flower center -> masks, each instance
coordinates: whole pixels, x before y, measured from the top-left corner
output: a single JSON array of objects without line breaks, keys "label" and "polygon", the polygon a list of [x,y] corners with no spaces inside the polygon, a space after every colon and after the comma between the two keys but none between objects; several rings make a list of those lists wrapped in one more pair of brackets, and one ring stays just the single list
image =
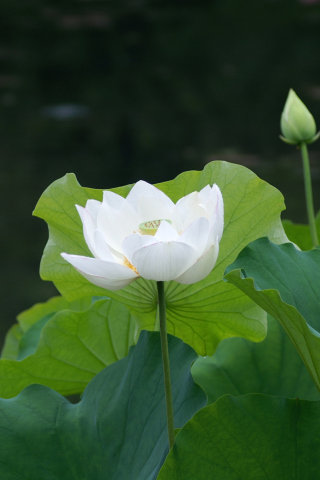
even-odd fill
[{"label": "flower center", "polygon": [[125,264],[123,265],[129,268],[135,272],[135,273],[139,275],[139,273],[136,268],[132,265],[126,257],[124,257],[123,263]]},{"label": "flower center", "polygon": [[166,221],[170,224],[172,223],[171,220],[165,219],[160,219],[158,220],[153,220],[142,223],[139,226],[139,230],[142,235],[150,235],[154,236],[156,233],[162,221]]}]

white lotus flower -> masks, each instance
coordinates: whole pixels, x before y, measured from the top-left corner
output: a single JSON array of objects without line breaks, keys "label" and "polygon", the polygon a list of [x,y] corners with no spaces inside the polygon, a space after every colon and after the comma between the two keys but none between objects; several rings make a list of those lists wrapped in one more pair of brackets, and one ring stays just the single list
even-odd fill
[{"label": "white lotus flower", "polygon": [[165,194],[155,187],[143,181],[138,181],[125,199],[109,190],[104,192],[102,201],[88,200],[85,208],[76,205],[83,224],[84,239],[95,258],[61,253],[62,257],[72,265],[87,279],[95,285],[110,290],[117,290],[123,288],[140,277],[150,280],[161,281],[174,280],[183,284],[190,284],[200,281],[210,273],[217,260],[223,228],[224,211],[222,195],[217,185],[204,187],[200,192],[194,192],[182,198],[175,205]]}]

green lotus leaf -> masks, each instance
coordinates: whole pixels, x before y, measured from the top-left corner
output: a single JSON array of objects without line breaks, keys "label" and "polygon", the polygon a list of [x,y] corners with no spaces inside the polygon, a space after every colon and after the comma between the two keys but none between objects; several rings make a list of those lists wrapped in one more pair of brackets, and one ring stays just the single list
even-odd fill
[{"label": "green lotus leaf", "polygon": [[18,356],[19,352],[19,344],[20,340],[23,335],[23,331],[19,324],[14,324],[9,330],[6,335],[4,344],[3,348],[1,352],[1,358],[9,359],[12,360],[16,360]]},{"label": "green lotus leaf", "polygon": [[[300,224],[296,224],[289,220],[283,220],[282,224],[287,235],[290,241],[297,245],[302,251],[311,250],[313,247],[309,225]],[[316,227],[319,238],[320,236],[320,210],[316,216],[315,223],[316,221]]]},{"label": "green lotus leaf", "polygon": [[88,297],[82,298],[75,301],[69,302],[62,297],[56,296],[43,303],[39,303],[17,315],[18,324],[13,325],[9,330],[6,336],[3,349],[1,353],[1,358],[12,359],[12,360],[21,359],[34,352],[38,344],[42,328],[46,323],[56,312],[67,309],[79,311],[89,308],[92,302],[92,298]]},{"label": "green lotus leaf", "polygon": [[[207,165],[202,172],[187,172],[180,175],[174,180],[156,185],[175,202],[181,197],[210,184],[217,183],[222,192],[225,206],[225,228],[220,247],[220,252],[216,266],[208,277],[194,285],[182,285],[175,282],[166,282],[166,291],[168,332],[182,339],[202,355],[213,354],[219,342],[225,338],[235,336],[244,337],[254,341],[261,341],[266,333],[266,316],[256,304],[230,284],[223,282],[224,270],[250,241],[267,234],[273,240],[280,243],[287,240],[280,221],[280,213],[284,208],[283,198],[280,192],[259,178],[249,170],[241,166],[219,161],[215,161]],[[136,318],[140,329],[154,330],[156,317],[157,293],[155,282],[140,279],[122,290],[112,292],[104,290],[91,284],[60,256],[61,252],[84,255],[91,255],[84,240],[81,223],[75,204],[84,206],[90,197],[102,201],[102,190],[85,189],[79,185],[74,175],[70,174],[54,183],[44,192],[37,205],[34,214],[47,222],[49,227],[49,239],[41,261],[41,275],[43,279],[53,281],[60,292],[70,301],[88,295],[107,295],[125,304]],[[121,195],[126,196],[132,186],[128,186],[112,190]]]},{"label": "green lotus leaf", "polygon": [[19,341],[17,355],[16,360],[21,360],[32,354],[36,351],[41,335],[42,331],[44,327],[50,319],[54,316],[55,312],[46,315],[31,326],[21,337]]},{"label": "green lotus leaf", "polygon": [[17,317],[18,322],[24,332],[26,332],[32,325],[45,316],[65,309],[69,309],[75,311],[81,311],[89,308],[92,302],[92,297],[82,297],[74,301],[68,301],[64,298],[60,296],[56,296],[43,303],[39,303],[28,309],[19,314]]},{"label": "green lotus leaf", "polygon": [[[94,302],[87,310],[79,311],[64,309],[55,313],[46,315],[31,326],[20,339],[19,345],[18,360],[4,358],[0,359],[0,398],[10,398],[16,395],[28,385],[35,383],[46,385],[64,395],[69,395],[82,392],[94,376],[108,365],[126,356],[130,346],[134,344],[134,339],[136,328],[135,320],[126,307],[122,304],[110,299],[103,299]],[[36,308],[43,309],[43,305]]]},{"label": "green lotus leaf", "polygon": [[199,411],[178,433],[175,444],[168,456],[156,480],[236,480],[243,479],[266,480],[313,480],[319,477],[320,459],[320,402],[310,402],[302,400],[251,394],[240,397],[224,396],[215,403]]},{"label": "green lotus leaf", "polygon": [[268,315],[268,329],[267,336],[261,343],[256,343],[240,338],[234,338],[226,339],[220,343],[213,357],[199,357],[192,367],[192,374],[194,379],[208,395],[208,404],[213,403],[220,397],[226,394],[236,396],[255,393],[293,398],[297,397],[307,400],[320,400],[320,394],[293,344],[277,320]]},{"label": "green lotus leaf", "polygon": [[[161,357],[160,336],[158,332],[142,332],[136,347],[131,348],[128,356],[101,371],[88,385],[79,404],[73,405],[55,391],[41,385],[30,385],[12,400],[0,399],[0,478],[8,480],[51,480],[55,479],[64,480],[125,480],[155,480],[168,450],[163,371]],[[169,336],[168,342],[170,357],[175,427],[180,428],[201,408],[206,405],[206,394],[193,382],[190,372],[191,363],[196,359],[196,353],[179,339]]]},{"label": "green lotus leaf", "polygon": [[229,266],[225,278],[245,293],[272,316],[278,320],[292,341],[299,353],[319,390],[320,390],[320,320],[319,311],[320,289],[320,248],[305,252],[297,250],[292,243],[280,245],[275,245],[266,238],[261,238],[247,246],[241,253],[233,264]]}]

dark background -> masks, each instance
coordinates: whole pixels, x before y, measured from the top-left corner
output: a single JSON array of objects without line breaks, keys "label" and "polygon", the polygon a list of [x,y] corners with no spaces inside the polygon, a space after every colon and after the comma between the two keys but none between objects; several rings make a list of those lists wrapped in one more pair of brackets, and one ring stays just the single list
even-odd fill
[{"label": "dark background", "polygon": [[[54,285],[41,281],[38,272],[40,259],[47,239],[46,224],[31,215],[38,198],[49,184],[68,172],[75,172],[81,185],[96,188],[110,188],[144,179],[153,183],[168,180],[185,170],[202,169],[210,160],[221,159],[245,165],[283,192],[288,209],[283,216],[299,222],[306,222],[302,174],[299,151],[279,141],[279,119],[289,88],[293,87],[311,111],[320,127],[320,5],[317,1],[279,0],[215,0],[55,1],[29,1],[0,0],[0,175],[1,309],[0,338],[14,320],[17,313],[56,294]],[[320,208],[320,141],[310,147],[316,211]]]}]

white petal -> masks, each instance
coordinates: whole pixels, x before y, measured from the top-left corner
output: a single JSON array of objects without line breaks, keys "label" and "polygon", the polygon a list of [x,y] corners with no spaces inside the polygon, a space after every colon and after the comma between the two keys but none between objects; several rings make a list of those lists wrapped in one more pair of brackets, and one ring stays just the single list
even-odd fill
[{"label": "white petal", "polygon": [[97,220],[98,213],[101,207],[101,202],[91,199],[87,201],[85,209],[87,210],[93,219],[96,224]]},{"label": "white petal", "polygon": [[181,275],[175,279],[178,283],[185,284],[192,284],[202,280],[209,275],[215,264],[218,256],[219,248],[218,237],[217,242],[201,257],[187,270]]},{"label": "white petal", "polygon": [[203,199],[204,203],[209,197],[211,192],[211,188],[209,184],[208,184],[199,192],[199,196]]},{"label": "white petal", "polygon": [[167,222],[166,221],[162,221],[155,235],[156,239],[159,241],[167,241],[165,242],[174,241],[180,238],[179,237],[179,236],[175,229]]},{"label": "white petal", "polygon": [[215,211],[212,215],[209,220],[210,228],[206,246],[204,250],[205,251],[207,251],[215,242],[218,236],[218,240],[219,242],[218,229],[218,223],[217,212]]},{"label": "white petal", "polygon": [[190,225],[182,233],[179,238],[179,241],[186,243],[192,247],[197,251],[197,257],[201,256],[205,250],[207,245],[210,229],[210,225],[209,220],[203,217],[199,217]]},{"label": "white petal", "polygon": [[98,228],[102,233],[108,245],[118,252],[121,252],[121,245],[125,237],[135,232],[139,228],[140,220],[137,214],[129,204],[125,202],[120,210],[118,211],[110,207],[103,204],[98,216],[97,223]]},{"label": "white petal", "polygon": [[218,199],[216,194],[214,190],[211,190],[210,194],[206,201],[204,205],[207,213],[208,217],[211,217],[214,212],[216,211]]},{"label": "white petal", "polygon": [[224,207],[223,198],[220,190],[218,186],[214,185],[217,197],[217,229],[219,241],[220,242],[222,236],[224,225]]},{"label": "white petal", "polygon": [[97,255],[95,247],[94,238],[94,233],[96,229],[96,225],[93,218],[92,217],[88,211],[84,208],[78,205],[76,205],[79,214],[83,224],[83,232],[85,240],[92,254],[96,257]]},{"label": "white petal", "polygon": [[109,245],[108,244],[109,249],[113,256],[115,260],[119,263],[123,264],[124,258],[124,257],[123,253],[118,251],[114,249]]},{"label": "white petal", "polygon": [[157,243],[157,239],[153,236],[148,235],[132,234],[125,238],[122,244],[122,250],[124,254],[129,261],[129,262],[133,264],[133,260],[132,258],[135,251],[145,246]]},{"label": "white petal", "polygon": [[[224,225],[224,209],[222,196],[219,188],[215,184],[212,188],[212,191],[210,195],[211,199],[207,203],[207,208],[208,212],[211,212],[209,220],[210,224],[210,231],[207,245],[206,250],[214,243],[217,236],[218,236],[218,241],[220,242],[222,236]],[[211,207],[209,204],[211,201]]]},{"label": "white petal", "polygon": [[121,209],[126,201],[126,199],[121,196],[110,191],[104,191],[103,194],[103,203],[108,206],[109,206],[118,211]]},{"label": "white petal", "polygon": [[216,218],[216,223],[215,230],[219,237],[219,242],[222,236],[224,223],[224,208],[222,195],[220,190],[218,186],[214,184],[211,190],[209,197],[205,203],[205,207],[207,211],[208,218],[213,218],[214,214]]},{"label": "white petal", "polygon": [[179,211],[180,212],[182,221],[184,221],[185,218],[187,214],[190,209],[198,200],[198,192],[193,192],[179,199],[175,206],[175,211]]},{"label": "white petal", "polygon": [[94,235],[94,246],[96,254],[95,257],[105,261],[109,261],[114,262],[115,260],[114,256],[112,254],[108,245],[105,240],[103,235],[99,230],[95,230]]},{"label": "white petal", "polygon": [[62,253],[61,256],[78,270],[77,271],[93,284],[100,287],[111,290],[117,290],[123,288],[139,277],[134,271],[129,268],[114,262],[108,262],[98,259]]},{"label": "white petal", "polygon": [[165,219],[172,220],[172,212],[174,204],[170,209],[167,204],[163,202],[163,199],[152,196],[146,195],[141,195],[137,201],[137,213],[141,219],[141,223],[147,221]]},{"label": "white petal", "polygon": [[203,205],[196,204],[190,211],[189,211],[185,219],[183,226],[183,230],[189,226],[193,221],[199,217],[207,217],[206,211]]},{"label": "white petal", "polygon": [[85,208],[81,206],[76,204],[75,206],[77,210],[81,220],[83,223],[83,213],[85,209]]},{"label": "white petal", "polygon": [[180,199],[175,206],[173,213],[173,219],[177,229],[179,231],[186,229],[196,218],[202,216],[207,217],[206,209],[202,203],[201,205],[201,199],[198,192],[192,192],[192,193]]},{"label": "white petal", "polygon": [[[160,190],[152,185],[144,181],[138,181],[133,187],[129,193],[126,199],[129,204],[138,212],[139,197],[143,195],[149,197],[153,197],[157,199],[171,211],[173,209],[174,205],[170,198],[166,195]],[[153,218],[152,219],[157,219]]]},{"label": "white petal", "polygon": [[187,244],[179,242],[161,242],[146,246],[136,251],[132,256],[133,264],[137,269],[142,277],[146,279],[160,281],[166,281],[173,280],[189,267],[193,263],[194,263],[197,257],[196,251]]}]

